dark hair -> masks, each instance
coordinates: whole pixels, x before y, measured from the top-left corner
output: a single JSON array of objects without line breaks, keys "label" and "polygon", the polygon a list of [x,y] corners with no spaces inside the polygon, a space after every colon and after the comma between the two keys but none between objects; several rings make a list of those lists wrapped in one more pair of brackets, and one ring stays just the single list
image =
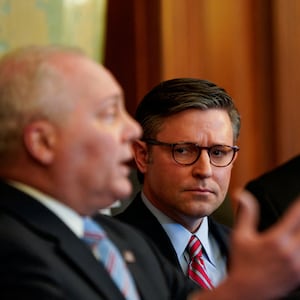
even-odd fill
[{"label": "dark hair", "polygon": [[[201,79],[191,78],[177,78],[161,82],[147,93],[139,104],[136,111],[135,118],[139,122],[143,129],[143,139],[154,139],[159,131],[165,119],[170,116],[189,109],[198,109],[204,111],[204,110],[215,109],[225,110],[228,114],[230,118],[233,130],[234,143],[238,139],[240,128],[240,115],[231,98],[224,89],[209,81]],[[138,173],[138,177],[141,183],[143,181],[142,174]]]},{"label": "dark hair", "polygon": [[164,119],[167,117],[188,109],[197,109],[201,110],[216,109],[221,109],[227,111],[231,121],[233,130],[234,140],[235,142],[238,138],[240,130],[240,115],[231,98],[224,89],[209,81],[195,78],[177,78],[161,82],[148,93],[144,97],[138,106],[136,111],[135,118],[141,125],[143,129],[143,138],[154,138],[159,131]]}]

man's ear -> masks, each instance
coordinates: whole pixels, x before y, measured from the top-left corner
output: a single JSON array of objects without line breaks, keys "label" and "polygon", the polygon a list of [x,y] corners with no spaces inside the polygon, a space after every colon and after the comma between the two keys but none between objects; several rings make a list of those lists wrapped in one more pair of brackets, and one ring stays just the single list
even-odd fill
[{"label": "man's ear", "polygon": [[138,168],[141,173],[145,173],[147,168],[147,165],[149,161],[149,154],[147,146],[148,145],[144,142],[139,140],[135,140],[132,145],[135,162]]},{"label": "man's ear", "polygon": [[56,134],[55,127],[47,121],[43,120],[38,120],[40,121],[35,121],[27,125],[24,131],[24,140],[25,146],[28,152],[32,157],[38,161],[43,164],[49,164],[52,162],[54,155],[54,146],[56,142]]}]

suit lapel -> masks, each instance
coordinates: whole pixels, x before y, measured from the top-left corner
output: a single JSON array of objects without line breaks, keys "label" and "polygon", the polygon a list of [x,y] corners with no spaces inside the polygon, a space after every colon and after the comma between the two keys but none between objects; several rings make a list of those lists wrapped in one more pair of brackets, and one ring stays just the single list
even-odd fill
[{"label": "suit lapel", "polygon": [[[136,284],[137,287],[143,300],[150,300],[157,299],[157,292],[153,287],[153,286],[149,280],[149,274],[147,274],[139,264],[140,263],[127,263],[128,267],[135,280]],[[155,274],[151,275],[155,277]]]},{"label": "suit lapel", "polygon": [[161,225],[153,214],[149,210],[145,205],[141,198],[140,192],[132,202],[129,206],[125,212],[125,215],[120,214],[120,220],[122,220],[124,216],[124,220],[125,222],[133,225],[137,228],[142,231],[153,240],[156,245],[159,245],[160,250],[163,254],[178,270],[182,270],[179,263],[176,252],[169,237]]},{"label": "suit lapel", "polygon": [[[130,243],[124,236],[123,233],[118,230],[112,230],[112,226],[108,226],[106,218],[102,216],[97,216],[96,220],[101,223],[101,224],[107,233],[109,237],[117,247],[120,251],[123,258],[129,270],[133,277],[142,299],[145,300],[150,300],[157,299],[157,291],[153,287],[150,279],[151,275],[149,275],[149,269],[145,272],[142,261],[136,256],[136,248],[130,246],[135,242]],[[133,246],[137,247],[137,243]],[[112,221],[115,223],[117,221]],[[147,257],[144,258],[147,260]],[[152,275],[155,276],[155,274]]]},{"label": "suit lapel", "polygon": [[229,253],[229,248],[230,240],[229,238],[231,233],[231,229],[228,227],[215,221],[212,217],[208,217],[208,222],[209,230],[216,240],[220,248],[222,254],[224,254],[228,259]]},{"label": "suit lapel", "polygon": [[93,255],[89,248],[81,241],[77,237],[73,238],[64,239],[60,244],[59,247],[62,252],[62,254],[66,256],[75,267],[80,269],[83,274],[94,286],[104,297],[106,299],[124,299],[120,292],[113,282],[106,270],[103,266]]}]

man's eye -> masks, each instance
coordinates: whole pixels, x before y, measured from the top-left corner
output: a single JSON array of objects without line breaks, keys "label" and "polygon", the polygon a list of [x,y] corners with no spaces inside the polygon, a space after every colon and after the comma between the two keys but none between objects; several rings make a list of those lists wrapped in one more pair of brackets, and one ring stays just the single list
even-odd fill
[{"label": "man's eye", "polygon": [[104,118],[106,121],[110,121],[112,122],[116,119],[118,115],[117,111],[113,111],[111,112],[105,113]]},{"label": "man's eye", "polygon": [[112,106],[102,111],[98,114],[99,119],[100,119],[106,122],[113,122],[118,118],[119,112],[118,108],[116,106]]},{"label": "man's eye", "polygon": [[184,154],[186,151],[187,150],[183,147],[178,147],[174,150],[179,154]]},{"label": "man's eye", "polygon": [[175,151],[179,154],[187,154],[193,152],[193,151],[192,147],[191,147],[187,145],[179,145],[181,146],[177,146],[175,149]]},{"label": "man's eye", "polygon": [[225,156],[226,154],[220,151],[214,151],[212,154],[213,157],[217,158],[218,157],[219,158]]},{"label": "man's eye", "polygon": [[217,149],[212,149],[211,154],[212,155],[215,157],[227,156],[225,155],[227,155],[229,151],[228,150],[224,148],[225,149],[219,148],[215,148]]}]

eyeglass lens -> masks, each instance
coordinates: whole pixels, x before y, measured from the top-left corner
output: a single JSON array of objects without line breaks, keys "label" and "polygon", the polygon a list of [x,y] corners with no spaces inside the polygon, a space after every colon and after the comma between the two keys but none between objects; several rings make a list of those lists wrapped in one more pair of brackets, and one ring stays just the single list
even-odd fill
[{"label": "eyeglass lens", "polygon": [[234,159],[235,151],[229,146],[219,145],[207,148],[205,147],[201,147],[195,144],[189,143],[184,144],[175,144],[173,148],[173,156],[175,161],[180,164],[186,164],[186,165],[195,163],[200,156],[201,155],[201,151],[205,149],[209,155],[211,164],[218,166],[226,166]]}]

